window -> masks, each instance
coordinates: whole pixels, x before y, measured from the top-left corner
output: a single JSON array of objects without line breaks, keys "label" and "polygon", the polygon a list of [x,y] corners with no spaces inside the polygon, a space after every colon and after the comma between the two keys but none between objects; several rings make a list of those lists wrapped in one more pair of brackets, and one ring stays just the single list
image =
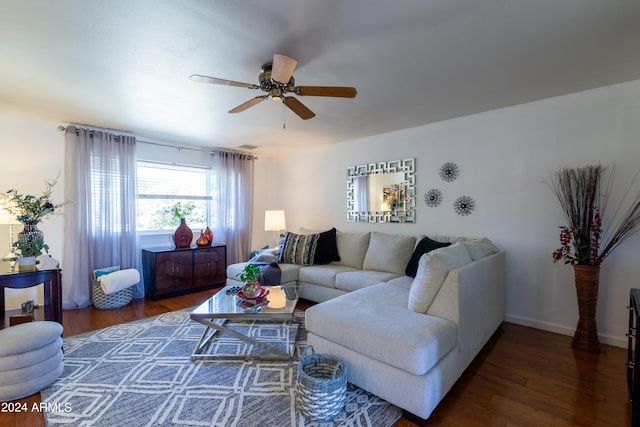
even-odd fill
[{"label": "window", "polygon": [[137,231],[174,230],[179,223],[179,218],[174,218],[173,212],[176,206],[193,208],[187,218],[187,224],[194,230],[203,229],[207,226],[215,227],[214,200],[215,179],[211,169],[200,167],[180,166],[142,161],[137,162]]}]

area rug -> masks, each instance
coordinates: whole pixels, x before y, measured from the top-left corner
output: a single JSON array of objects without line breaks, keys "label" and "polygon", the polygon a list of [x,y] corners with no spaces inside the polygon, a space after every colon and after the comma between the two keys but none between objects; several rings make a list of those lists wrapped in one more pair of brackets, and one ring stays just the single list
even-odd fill
[{"label": "area rug", "polygon": [[[287,351],[296,344],[296,360],[288,362],[246,360],[234,361],[191,361],[190,355],[205,326],[190,320],[188,311],[177,311],[76,336],[64,338],[65,368],[61,378],[40,394],[49,411],[45,412],[45,420],[48,426],[62,425],[119,427],[126,426],[188,426],[251,427],[354,426],[389,427],[401,417],[401,410],[377,397],[349,384],[345,408],[332,423],[312,423],[295,410],[295,376],[298,359],[306,344],[306,333],[303,322],[299,327],[259,322],[241,323],[231,325]],[[258,354],[261,350],[230,337],[223,336],[208,350],[217,354]],[[300,322],[304,315],[298,314]]]}]

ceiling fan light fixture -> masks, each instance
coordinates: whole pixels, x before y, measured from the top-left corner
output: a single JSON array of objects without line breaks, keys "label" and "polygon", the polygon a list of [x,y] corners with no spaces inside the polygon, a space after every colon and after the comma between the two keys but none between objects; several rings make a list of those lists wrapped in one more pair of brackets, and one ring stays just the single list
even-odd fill
[{"label": "ceiling fan light fixture", "polygon": [[271,89],[269,93],[272,100],[277,101],[281,101],[282,99],[283,98],[281,89],[277,87],[275,87]]}]

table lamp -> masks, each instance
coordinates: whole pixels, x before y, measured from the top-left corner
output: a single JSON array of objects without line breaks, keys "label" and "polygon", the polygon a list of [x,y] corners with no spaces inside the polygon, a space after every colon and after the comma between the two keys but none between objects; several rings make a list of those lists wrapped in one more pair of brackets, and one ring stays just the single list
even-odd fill
[{"label": "table lamp", "polygon": [[3,261],[10,261],[10,265],[11,271],[14,271],[16,262],[18,258],[18,256],[15,251],[17,249],[13,246],[14,238],[14,225],[20,223],[15,216],[11,214],[4,209],[0,209],[0,225],[9,225],[9,243],[10,249],[8,253],[3,257]]},{"label": "table lamp", "polygon": [[284,210],[265,210],[265,231],[272,231],[276,242],[276,247],[278,244],[280,235],[280,231],[282,231],[286,229],[285,213]]}]

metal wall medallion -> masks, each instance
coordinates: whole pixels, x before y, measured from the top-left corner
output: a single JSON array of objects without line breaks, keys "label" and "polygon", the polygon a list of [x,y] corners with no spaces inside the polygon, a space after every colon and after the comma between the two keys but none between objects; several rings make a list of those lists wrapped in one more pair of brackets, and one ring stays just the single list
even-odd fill
[{"label": "metal wall medallion", "polygon": [[442,180],[449,182],[454,181],[458,177],[459,171],[457,164],[450,162],[445,162],[440,168],[439,174]]},{"label": "metal wall medallion", "polygon": [[462,196],[455,200],[454,204],[454,208],[456,213],[463,216],[470,215],[475,208],[475,202],[471,197],[467,196]]},{"label": "metal wall medallion", "polygon": [[443,196],[441,191],[437,189],[431,189],[425,194],[424,199],[427,206],[432,207],[436,207],[440,205],[443,199]]}]

